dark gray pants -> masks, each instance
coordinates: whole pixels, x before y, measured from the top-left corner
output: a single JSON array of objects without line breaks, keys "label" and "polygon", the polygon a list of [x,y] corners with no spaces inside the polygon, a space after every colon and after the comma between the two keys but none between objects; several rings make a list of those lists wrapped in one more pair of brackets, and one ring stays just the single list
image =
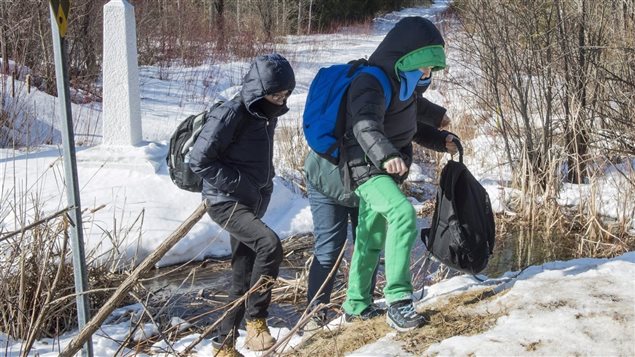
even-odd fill
[{"label": "dark gray pants", "polygon": [[[210,206],[207,211],[210,217],[221,227],[229,232],[232,252],[232,286],[229,292],[229,300],[232,301],[241,297],[258,281],[261,276],[268,276],[276,280],[283,257],[282,245],[276,233],[265,224],[254,212],[251,208],[236,202],[225,202]],[[232,310],[221,323],[219,330],[219,335],[223,340],[231,333],[234,339],[238,336],[236,330],[245,315],[248,320],[268,317],[268,309],[271,299],[271,285],[266,290],[253,293],[245,303]]]}]

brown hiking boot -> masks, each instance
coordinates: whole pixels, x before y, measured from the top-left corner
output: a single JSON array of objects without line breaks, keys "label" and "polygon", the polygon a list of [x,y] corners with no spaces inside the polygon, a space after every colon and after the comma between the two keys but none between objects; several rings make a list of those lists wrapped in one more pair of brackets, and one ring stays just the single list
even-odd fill
[{"label": "brown hiking boot", "polygon": [[276,341],[271,335],[268,327],[265,318],[259,318],[252,320],[247,320],[246,323],[247,336],[245,342],[245,346],[253,351],[263,351],[268,349],[274,345]]},{"label": "brown hiking boot", "polygon": [[223,345],[223,341],[220,341],[218,336],[212,338],[212,356],[217,357],[245,357],[241,353],[236,350],[235,346],[235,342],[228,339]]}]

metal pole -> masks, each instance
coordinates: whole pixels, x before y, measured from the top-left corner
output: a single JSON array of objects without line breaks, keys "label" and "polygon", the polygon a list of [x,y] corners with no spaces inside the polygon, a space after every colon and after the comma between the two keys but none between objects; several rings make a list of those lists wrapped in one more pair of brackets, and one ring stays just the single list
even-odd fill
[{"label": "metal pole", "polygon": [[[51,23],[55,62],[57,89],[59,101],[59,110],[62,126],[63,152],[68,205],[69,209],[68,214],[71,222],[71,240],[74,276],[79,329],[81,331],[89,319],[88,296],[84,293],[88,286],[84,247],[80,199],[76,161],[68,76],[66,47],[64,37],[66,32],[68,11],[70,7],[70,0],[50,0]],[[92,338],[88,338],[82,349],[82,356],[93,356]]]}]

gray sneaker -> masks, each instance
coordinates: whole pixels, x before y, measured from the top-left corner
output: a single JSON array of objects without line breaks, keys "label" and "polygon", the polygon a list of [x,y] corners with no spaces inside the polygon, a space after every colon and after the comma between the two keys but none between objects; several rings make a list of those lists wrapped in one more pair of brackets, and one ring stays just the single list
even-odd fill
[{"label": "gray sneaker", "polygon": [[410,331],[423,325],[427,322],[426,317],[417,313],[414,307],[412,300],[408,299],[395,302],[389,305],[386,318],[388,325],[400,332]]}]

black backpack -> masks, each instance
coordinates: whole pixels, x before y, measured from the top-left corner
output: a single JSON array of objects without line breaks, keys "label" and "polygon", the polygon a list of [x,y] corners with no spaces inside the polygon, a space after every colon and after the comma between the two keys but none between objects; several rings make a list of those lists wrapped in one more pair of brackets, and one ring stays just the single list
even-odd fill
[{"label": "black backpack", "polygon": [[180,188],[186,190],[194,192],[202,192],[202,179],[191,170],[189,166],[189,152],[201,131],[207,119],[207,115],[216,108],[223,104],[223,101],[217,102],[208,110],[198,114],[189,116],[179,124],[177,128],[170,138],[168,153],[166,159],[167,165],[171,180]]},{"label": "black backpack", "polygon": [[436,204],[430,228],[421,229],[421,238],[430,253],[443,263],[452,268],[470,274],[476,274],[482,271],[487,265],[489,257],[493,252],[495,241],[495,226],[494,217],[489,197],[486,191],[474,177],[463,163],[463,149],[458,138],[455,142],[459,149],[459,162],[450,159],[442,171],[439,186],[436,197]]}]

